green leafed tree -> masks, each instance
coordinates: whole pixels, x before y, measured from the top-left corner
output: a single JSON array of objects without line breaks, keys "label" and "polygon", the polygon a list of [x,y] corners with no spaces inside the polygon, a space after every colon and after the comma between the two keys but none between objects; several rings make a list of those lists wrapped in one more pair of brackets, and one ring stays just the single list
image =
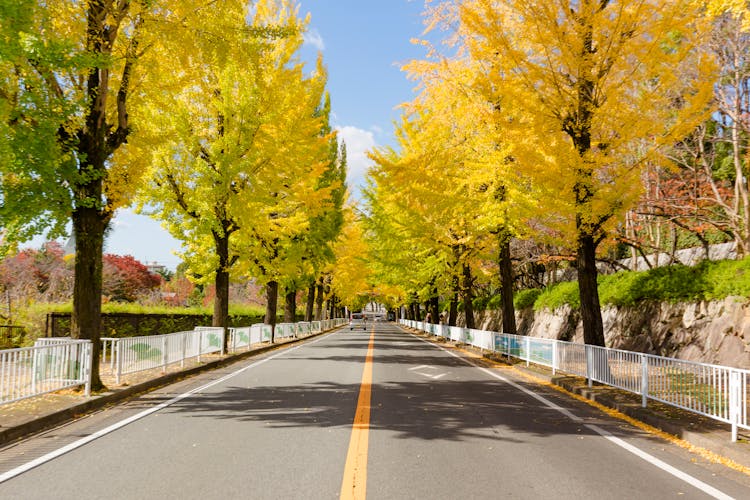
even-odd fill
[{"label": "green leafed tree", "polygon": [[129,112],[138,80],[148,73],[149,61],[143,49],[154,42],[150,32],[160,14],[158,1],[96,1],[54,0],[47,2],[7,0],[0,7],[0,64],[3,68],[0,96],[0,153],[3,157],[0,220],[6,245],[25,240],[47,230],[49,237],[63,234],[66,223],[71,222],[76,244],[72,331],[74,337],[91,339],[94,344],[93,352],[92,389],[97,390],[102,387],[98,372],[102,277],[102,250],[105,233],[116,210],[129,200],[140,179],[140,171],[118,161],[118,155],[132,130]]}]

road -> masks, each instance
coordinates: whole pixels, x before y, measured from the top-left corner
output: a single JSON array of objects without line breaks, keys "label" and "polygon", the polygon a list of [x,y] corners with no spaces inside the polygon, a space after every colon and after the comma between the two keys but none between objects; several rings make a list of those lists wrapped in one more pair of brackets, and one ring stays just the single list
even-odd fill
[{"label": "road", "polygon": [[749,498],[749,477],[704,460],[554,390],[528,382],[506,368],[488,369],[475,366],[458,352],[448,351],[412,335],[391,323],[376,323],[364,331],[342,330],[186,380],[0,450],[0,498],[46,499],[127,498],[306,498],[433,499],[503,498]]}]

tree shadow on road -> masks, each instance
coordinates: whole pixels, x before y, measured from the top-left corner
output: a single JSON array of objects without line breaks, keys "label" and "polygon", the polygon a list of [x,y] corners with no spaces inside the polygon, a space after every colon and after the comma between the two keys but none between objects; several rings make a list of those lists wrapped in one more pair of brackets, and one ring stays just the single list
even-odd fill
[{"label": "tree shadow on road", "polygon": [[[374,382],[372,386],[369,428],[374,431],[389,431],[399,438],[410,439],[460,441],[470,439],[522,442],[537,436],[564,435],[586,436],[596,434],[581,422],[575,422],[537,399],[500,380],[493,380],[481,374],[460,359],[436,351],[434,346],[402,332],[378,331],[375,338]],[[245,387],[233,386],[214,392],[210,391],[181,400],[164,410],[191,418],[261,422],[270,427],[285,428],[311,428],[352,427],[361,384],[324,380],[302,384]],[[298,370],[293,363],[302,360],[332,363],[331,373],[337,373],[337,364],[364,362],[370,335],[344,335],[334,344],[313,344],[304,349],[275,359],[273,363],[284,363],[288,370]],[[447,370],[450,375],[443,378],[419,380],[419,375],[404,376],[405,366],[415,367],[428,364],[437,374]],[[574,411],[602,425],[599,421],[603,415],[590,408],[580,407]],[[530,382],[515,380],[516,385],[537,393],[541,388]],[[615,435],[633,431],[609,424],[608,429]],[[566,404],[565,398],[541,389],[561,406]]]},{"label": "tree shadow on road", "polygon": [[[559,434],[593,434],[584,427],[569,420],[556,411],[543,405],[501,382],[489,381],[478,382],[440,381],[439,383],[407,382],[376,384],[372,386],[370,429],[392,431],[398,438],[413,439],[458,441],[470,438],[500,441],[522,442],[528,435],[543,436]],[[164,411],[183,414],[187,417],[263,422],[272,427],[351,427],[360,388],[359,384],[340,384],[329,381],[296,386],[250,387],[229,387],[219,392],[202,394],[179,401]]]}]

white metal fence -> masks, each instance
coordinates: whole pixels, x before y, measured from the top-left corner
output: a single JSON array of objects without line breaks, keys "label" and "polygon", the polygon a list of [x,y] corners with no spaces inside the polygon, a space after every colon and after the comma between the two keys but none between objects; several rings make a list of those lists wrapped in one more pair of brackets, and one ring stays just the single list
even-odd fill
[{"label": "white metal fence", "polygon": [[87,397],[90,393],[89,376],[91,368],[91,342],[87,340],[55,339],[45,339],[32,347],[4,350],[0,351],[0,404],[12,402],[64,389],[83,386]]},{"label": "white metal fence", "polygon": [[452,340],[497,352],[507,356],[549,367],[554,373],[558,371],[587,378],[589,385],[597,382],[641,395],[642,406],[646,407],[648,399],[658,401],[727,423],[732,425],[732,441],[736,441],[738,428],[750,429],[748,418],[748,381],[750,377],[750,370],[687,361],[647,354],[554,340],[515,335],[419,322],[408,320],[400,320],[403,325]]},{"label": "white metal fence", "polygon": [[[0,405],[59,390],[84,385],[87,397],[90,393],[91,343],[87,340],[75,340],[68,338],[39,338],[34,347],[20,349],[0,350]],[[119,385],[122,375],[155,368],[165,369],[168,365],[179,363],[183,367],[186,360],[214,353],[223,354],[225,330],[220,327],[197,327],[193,330],[162,335],[121,338],[101,337],[102,349],[100,363],[108,367]],[[228,349],[232,352],[271,340],[271,325],[257,324],[247,327],[228,329]],[[345,319],[280,324],[276,324],[275,339],[306,336],[324,331],[346,323]]]},{"label": "white metal fence", "polygon": [[[119,384],[122,375],[155,368],[165,369],[168,365],[179,363],[183,366],[186,359],[196,358],[200,361],[201,356],[212,353],[223,353],[224,337],[225,333],[223,328],[205,327],[198,327],[194,330],[161,335],[118,338],[107,338],[111,354],[109,365],[113,367],[116,383]],[[103,356],[102,361],[107,362]],[[103,350],[107,348],[103,344]]]}]

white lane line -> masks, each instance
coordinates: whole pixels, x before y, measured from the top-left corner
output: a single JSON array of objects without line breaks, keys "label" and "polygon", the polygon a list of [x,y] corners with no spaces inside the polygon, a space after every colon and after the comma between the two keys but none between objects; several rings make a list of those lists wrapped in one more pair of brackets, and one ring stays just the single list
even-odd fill
[{"label": "white lane line", "polygon": [[423,368],[431,368],[427,365],[420,365],[415,367],[409,368],[409,371],[422,369]]},{"label": "white lane line", "polygon": [[436,380],[441,378],[446,375],[448,374],[446,373],[442,373],[437,375],[431,377],[431,378]]},{"label": "white lane line", "polygon": [[584,426],[596,432],[613,443],[623,448],[646,461],[676,477],[715,498],[726,499],[734,498],[709,485],[672,466],[617,437],[613,435],[604,429],[592,424],[584,424]]},{"label": "white lane line", "polygon": [[[616,445],[639,457],[649,463],[698,489],[706,494],[718,499],[727,500],[734,498],[704,482],[678,469],[613,435],[607,431],[595,425],[582,424],[586,427],[600,435]],[[517,389],[541,402],[546,406],[563,414],[576,423],[582,423],[584,420],[542,396],[488,369],[479,366],[464,357],[433,343],[414,335],[418,339],[443,351],[471,366]]]},{"label": "white lane line", "polygon": [[248,370],[263,364],[273,359],[289,353],[304,346],[319,342],[338,332],[333,332],[316,340],[295,346],[255,362],[227,375],[184,393],[173,398],[118,422],[87,436],[6,472],[0,475],[0,484],[21,474],[57,458],[76,449],[145,417],[161,410],[194,394],[219,384]]}]

